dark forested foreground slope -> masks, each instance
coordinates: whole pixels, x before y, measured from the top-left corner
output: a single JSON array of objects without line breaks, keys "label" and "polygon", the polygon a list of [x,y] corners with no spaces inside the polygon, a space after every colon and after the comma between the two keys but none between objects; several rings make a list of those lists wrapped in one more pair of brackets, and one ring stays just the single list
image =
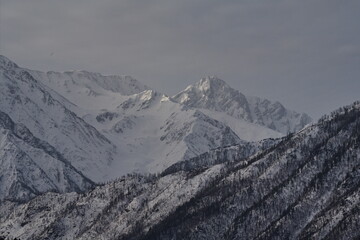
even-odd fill
[{"label": "dark forested foreground slope", "polygon": [[340,109],[330,115],[322,118],[319,122],[280,140],[222,148],[170,168],[159,176],[128,175],[84,194],[70,193],[65,194],[47,193],[21,205],[10,202],[3,202],[0,207],[1,218],[0,225],[0,236],[17,237],[21,239],[218,239],[359,239],[360,235],[360,102]]}]

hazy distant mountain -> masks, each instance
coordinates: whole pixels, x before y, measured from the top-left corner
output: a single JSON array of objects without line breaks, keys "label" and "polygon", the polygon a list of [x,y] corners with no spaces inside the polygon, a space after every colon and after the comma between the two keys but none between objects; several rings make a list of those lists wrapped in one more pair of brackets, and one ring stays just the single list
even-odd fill
[{"label": "hazy distant mountain", "polygon": [[308,126],[299,132],[277,140],[268,140],[255,143],[244,143],[236,146],[219,148],[170,168],[159,176],[132,174],[83,194],[62,194],[48,193],[21,205],[10,202],[3,202],[0,206],[3,216],[0,222],[0,235],[16,237],[23,239],[192,239],[358,239],[360,231],[360,103],[358,102],[350,106],[344,107],[321,119],[318,123]]},{"label": "hazy distant mountain", "polygon": [[[206,78],[172,98],[153,90],[128,76],[104,76],[100,74],[83,71],[63,72],[42,72],[21,68],[5,57],[0,56],[0,110],[17,126],[23,126],[33,138],[45,143],[57,152],[56,156],[49,155],[46,150],[38,160],[32,154],[39,151],[35,146],[20,149],[33,160],[31,164],[37,164],[37,172],[25,178],[23,189],[29,187],[29,194],[24,194],[24,199],[51,190],[60,192],[86,189],[82,182],[92,181],[97,183],[111,180],[133,171],[157,173],[180,161],[187,160],[215,148],[241,144],[251,141],[257,141],[267,138],[278,138],[288,131],[300,129],[311,120],[308,116],[287,110],[280,104],[254,98],[247,98],[221,80],[214,78]],[[79,173],[79,181],[73,184],[52,176],[46,176],[47,172],[64,174],[64,178],[71,173],[64,172],[63,160]],[[3,170],[8,176],[15,165],[18,172],[27,173],[26,166],[18,163],[19,159],[15,155],[0,159],[7,167]],[[0,182],[5,190],[0,198],[7,196],[20,196],[23,190],[19,188],[13,188],[1,177]],[[50,158],[58,163],[49,166],[47,160],[39,160]],[[9,189],[20,189],[9,195]],[[33,182],[43,182],[43,186]]]},{"label": "hazy distant mountain", "polygon": [[311,118],[305,114],[300,114],[287,109],[280,102],[272,102],[266,99],[262,99],[257,97],[249,97],[232,88],[224,81],[216,77],[205,77],[195,84],[188,86],[185,90],[177,94],[173,98],[174,100],[188,107],[206,109],[221,112],[236,118],[261,125],[282,133],[295,132],[301,129],[307,124],[311,122]]},{"label": "hazy distant mountain", "polygon": [[105,76],[98,73],[93,73],[85,71],[77,71],[63,72],[63,73],[51,71],[46,73],[38,71],[28,70],[33,77],[53,90],[59,93],[68,100],[79,107],[89,110],[96,109],[116,107],[126,96],[137,94],[149,89],[147,86],[134,79],[129,76]]}]

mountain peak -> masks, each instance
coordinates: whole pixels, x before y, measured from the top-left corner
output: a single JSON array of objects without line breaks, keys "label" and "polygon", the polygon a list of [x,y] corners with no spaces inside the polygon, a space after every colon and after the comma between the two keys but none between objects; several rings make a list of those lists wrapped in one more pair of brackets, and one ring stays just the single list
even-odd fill
[{"label": "mountain peak", "polygon": [[200,79],[199,83],[203,84],[205,83],[214,84],[227,85],[227,83],[223,80],[214,75],[212,76],[207,76]]},{"label": "mountain peak", "polygon": [[172,97],[176,102],[183,103],[187,103],[195,101],[201,99],[204,101],[211,101],[215,100],[220,97],[237,91],[229,86],[226,82],[216,76],[208,76],[202,78],[194,84],[190,85],[185,89],[179,93]]},{"label": "mountain peak", "polygon": [[216,76],[206,76],[208,77],[201,78],[201,80],[195,84],[188,87],[190,87],[195,88],[201,92],[205,93],[209,93],[213,91],[211,90],[215,90],[217,91],[227,89],[231,87],[224,81]]},{"label": "mountain peak", "polygon": [[293,111],[286,109],[281,103],[255,97],[249,97],[232,88],[224,81],[215,76],[208,76],[193,85],[188,86],[187,88],[173,97],[173,100],[187,107],[205,109],[219,112],[223,112],[233,117],[268,127],[269,128],[282,133],[293,132],[299,130],[304,127],[307,123],[311,122],[311,118],[308,116],[303,114],[299,114]]},{"label": "mountain peak", "polygon": [[206,98],[210,100],[216,100],[214,99],[224,95],[233,94],[236,92],[239,93],[238,91],[230,87],[225,81],[221,79],[216,76],[208,76],[202,78],[194,84],[190,85],[184,90],[179,93],[173,97],[176,100],[181,103],[186,102],[191,98]]}]

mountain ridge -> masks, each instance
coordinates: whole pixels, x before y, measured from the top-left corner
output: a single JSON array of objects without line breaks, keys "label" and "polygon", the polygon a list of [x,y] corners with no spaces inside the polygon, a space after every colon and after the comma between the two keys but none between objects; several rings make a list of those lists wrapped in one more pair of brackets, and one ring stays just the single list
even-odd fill
[{"label": "mountain ridge", "polygon": [[97,172],[101,175],[101,170],[105,165],[101,162],[111,161],[115,149],[109,140],[92,126],[87,123],[70,109],[68,108],[69,102],[63,105],[63,101],[58,100],[59,95],[54,95],[54,92],[49,92],[47,88],[33,77],[28,71],[20,68],[16,65],[6,63],[6,65],[0,65],[0,107],[1,111],[9,115],[12,120],[17,124],[23,124],[36,137],[48,143],[54,147],[73,163],[75,167],[89,177],[96,178],[93,174]]},{"label": "mountain ridge", "polygon": [[[28,200],[43,192],[67,192],[72,191],[79,192],[87,190],[95,186],[95,183],[83,175],[80,171],[73,167],[69,161],[51,145],[37,138],[22,124],[15,124],[9,116],[5,113],[0,111],[0,126],[1,136],[0,138],[1,174],[5,181],[0,181],[1,186],[0,201],[6,199],[16,201],[21,201]],[[29,170],[25,172],[21,165],[25,165]],[[40,176],[36,176],[38,172]],[[52,167],[59,165],[59,167]]]},{"label": "mountain ridge", "polygon": [[[9,202],[0,203],[0,208],[5,214],[4,220],[0,222],[0,234],[25,239],[42,238],[57,239],[93,239],[93,238],[142,240],[147,239],[305,239],[355,239],[359,236],[360,170],[360,101],[352,105],[339,109],[297,133],[288,135],[276,142],[271,143],[263,149],[250,156],[241,154],[248,151],[240,146],[231,150],[227,148],[219,149],[204,158],[214,156],[213,162],[200,168],[188,169],[178,168],[171,172],[158,176],[147,176],[136,174],[125,176],[111,183],[99,187],[85,194],[46,194],[22,205],[15,205]],[[53,207],[49,210],[43,210],[50,200]],[[227,162],[227,158],[234,159]]]},{"label": "mountain ridge", "polygon": [[[92,181],[96,183],[106,182],[130,172],[151,173],[159,173],[175,163],[189,159],[217,148],[270,138],[282,137],[284,133],[269,128],[265,125],[232,116],[218,110],[187,106],[164,94],[152,89],[130,77],[109,76],[83,71],[76,71],[60,73],[54,72],[43,72],[21,68],[6,57],[0,56],[0,110],[7,114],[16,124],[23,125],[37,138],[52,146],[79,171]],[[233,110],[236,110],[236,97],[241,93],[231,88],[222,80],[213,79],[219,86],[219,91],[215,91],[208,80],[201,80],[202,89],[207,93],[215,94],[213,101],[218,102],[218,94],[228,101]],[[275,123],[282,126],[282,120],[274,119]],[[245,107],[249,104],[245,97]],[[214,103],[218,108],[223,105]],[[31,153],[35,149],[27,149]],[[27,171],[25,166],[22,172]],[[227,92],[233,93],[228,96]],[[220,88],[224,88],[221,93]]]},{"label": "mountain ridge", "polygon": [[214,76],[210,76],[201,79],[200,81],[192,85],[190,85],[184,90],[172,97],[174,100],[188,107],[202,108],[222,112],[239,119],[243,119],[247,121],[265,126],[285,134],[289,132],[295,132],[301,129],[306,124],[311,122],[313,120],[306,114],[301,114],[288,110],[279,102],[272,102],[268,100],[257,97],[252,97],[246,96],[237,90],[233,89],[224,81]]}]

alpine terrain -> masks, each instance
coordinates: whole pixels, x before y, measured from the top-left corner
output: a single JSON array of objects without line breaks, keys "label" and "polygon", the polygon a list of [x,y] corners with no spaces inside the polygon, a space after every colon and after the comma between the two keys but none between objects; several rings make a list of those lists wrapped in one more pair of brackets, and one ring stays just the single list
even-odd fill
[{"label": "alpine terrain", "polygon": [[199,156],[173,165],[158,175],[129,174],[107,184],[98,186],[91,190],[83,193],[46,193],[22,204],[12,201],[3,201],[0,206],[2,215],[0,225],[0,236],[21,239],[360,239],[360,213],[360,101],[342,108],[297,132],[278,139],[270,139],[252,143],[241,143],[237,145],[217,148]]},{"label": "alpine terrain", "polygon": [[0,160],[0,200],[6,199],[20,201],[28,200],[44,192],[82,192],[100,183],[106,182],[132,172],[145,173],[159,173],[174,164],[192,158],[216,148],[249,143],[268,138],[277,138],[300,129],[311,121],[309,116],[285,109],[281,104],[244,95],[228,86],[225,82],[215,77],[206,77],[173,97],[155,91],[129,76],[105,76],[85,71],[57,72],[43,72],[22,68],[4,56],[0,56],[0,125],[1,129]]},{"label": "alpine terrain", "polygon": [[360,240],[360,82],[357,78],[360,74],[360,0],[346,1],[168,1],[164,0],[146,1],[78,1],[0,0],[0,240]]},{"label": "alpine terrain", "polygon": [[0,56],[0,239],[131,239],[307,239],[360,239],[360,102],[342,107],[314,123],[309,116],[287,109],[280,103],[245,95],[217,77],[205,77],[172,97],[152,89],[129,76],[106,76],[85,71],[57,72],[43,72],[22,68],[4,56]]}]

